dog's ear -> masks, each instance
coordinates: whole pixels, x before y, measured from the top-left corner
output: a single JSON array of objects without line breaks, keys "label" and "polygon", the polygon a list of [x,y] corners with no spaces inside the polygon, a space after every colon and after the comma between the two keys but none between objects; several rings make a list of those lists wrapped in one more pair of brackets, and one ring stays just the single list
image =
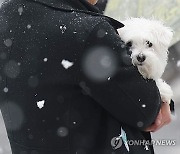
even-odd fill
[{"label": "dog's ear", "polygon": [[159,38],[158,39],[161,44],[165,47],[168,48],[171,42],[173,35],[173,31],[170,27],[166,27],[162,26],[161,29],[159,26],[158,31],[158,33],[157,31]]}]

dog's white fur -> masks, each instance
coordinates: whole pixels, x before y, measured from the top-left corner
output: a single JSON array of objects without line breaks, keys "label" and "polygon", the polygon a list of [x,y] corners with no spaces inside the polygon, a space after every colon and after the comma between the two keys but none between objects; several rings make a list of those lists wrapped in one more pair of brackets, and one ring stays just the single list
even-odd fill
[{"label": "dog's white fur", "polygon": [[160,92],[163,103],[164,102],[170,103],[171,99],[173,95],[173,92],[170,86],[164,81],[161,78],[167,64],[168,56],[169,51],[168,50],[173,34],[173,32],[171,28],[167,27],[164,26],[162,22],[155,20],[151,19],[139,18],[130,18],[122,22],[125,26],[117,30],[121,38],[127,45],[132,53],[131,56],[133,65],[137,66],[138,69],[144,78],[153,79],[155,80]]}]

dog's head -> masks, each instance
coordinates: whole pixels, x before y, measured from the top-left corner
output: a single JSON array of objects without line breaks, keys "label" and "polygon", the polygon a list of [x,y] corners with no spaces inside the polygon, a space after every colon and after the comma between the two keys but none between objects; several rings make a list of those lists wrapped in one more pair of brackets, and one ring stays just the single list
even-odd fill
[{"label": "dog's head", "polygon": [[168,28],[170,27],[165,27],[162,22],[154,20],[147,19],[141,18],[131,18],[122,22],[125,26],[119,29],[118,31],[122,40],[124,41],[131,52],[132,63],[136,66],[137,66],[140,71],[144,69],[146,69],[146,71],[149,71],[149,75],[151,75],[147,78],[157,78],[161,77],[164,71],[167,64],[168,56],[168,48],[170,44],[173,34],[172,29]]}]

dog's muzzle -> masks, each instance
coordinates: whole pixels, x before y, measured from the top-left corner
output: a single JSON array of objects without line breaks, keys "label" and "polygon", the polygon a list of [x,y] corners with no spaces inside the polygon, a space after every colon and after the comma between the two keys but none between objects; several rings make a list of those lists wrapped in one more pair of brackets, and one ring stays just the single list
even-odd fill
[{"label": "dog's muzzle", "polygon": [[140,53],[141,54],[138,54],[136,58],[137,58],[138,62],[142,63],[143,62],[145,61],[146,57],[144,54]]}]

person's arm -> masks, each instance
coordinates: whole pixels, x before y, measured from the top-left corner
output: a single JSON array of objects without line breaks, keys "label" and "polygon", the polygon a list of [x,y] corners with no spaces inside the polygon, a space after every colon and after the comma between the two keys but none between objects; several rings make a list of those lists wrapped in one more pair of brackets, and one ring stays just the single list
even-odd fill
[{"label": "person's arm", "polygon": [[[107,22],[102,22],[95,27],[91,33],[86,41],[86,45],[84,50],[83,63],[82,62],[83,68],[82,70],[84,74],[83,79],[87,87],[89,88],[91,97],[120,122],[122,122],[126,124],[139,129],[142,130],[152,124],[159,112],[161,101],[159,92],[155,82],[152,80],[145,80],[133,65],[128,66],[125,59],[126,52],[125,48],[122,48],[122,42],[120,38],[112,26]],[[108,72],[106,75],[105,69],[100,65],[107,65],[107,72],[109,71],[108,64],[110,68],[112,63],[111,58],[111,53],[113,58],[118,62],[114,63],[115,66],[115,73],[109,72],[110,78],[108,78]],[[106,59],[103,64],[103,59],[100,63],[96,62],[101,59],[101,56]],[[100,77],[101,73],[101,68],[103,69],[102,74],[104,73],[105,77]],[[105,49],[105,57],[103,57],[103,48]],[[98,49],[102,49],[102,53],[99,53]],[[85,69],[90,69],[90,73],[86,73],[89,71]],[[92,73],[97,73],[93,77]],[[110,59],[106,58],[110,55]],[[94,71],[96,68],[98,72]],[[94,53],[96,55],[90,55]],[[114,65],[112,68],[114,69]],[[101,78],[102,80],[98,79]],[[97,50],[97,56],[96,54]]]},{"label": "person's arm", "polygon": [[171,112],[170,107],[168,103],[162,103],[161,108],[157,117],[155,121],[151,126],[147,127],[144,131],[149,132],[155,132],[157,131],[164,126],[170,123],[171,121]]}]

